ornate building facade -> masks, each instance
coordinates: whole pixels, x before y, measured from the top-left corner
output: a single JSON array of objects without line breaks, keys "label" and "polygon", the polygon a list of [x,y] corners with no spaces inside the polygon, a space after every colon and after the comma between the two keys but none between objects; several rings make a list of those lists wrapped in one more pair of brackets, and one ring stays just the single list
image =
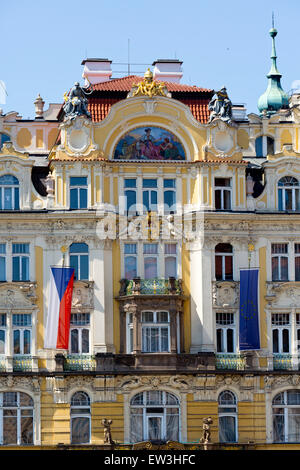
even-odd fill
[{"label": "ornate building facade", "polygon": [[[116,448],[138,448],[141,442],[173,442],[175,447],[201,448],[203,418],[211,417],[211,443],[217,448],[300,449],[300,381],[299,376],[300,298],[300,95],[296,92],[289,97],[283,92],[277,67],[273,28],[272,68],[268,75],[269,87],[259,102],[260,114],[247,114],[243,106],[232,104],[224,87],[220,92],[180,84],[182,73],[180,61],[157,60],[144,77],[130,76],[112,80],[110,62],[106,59],[83,60],[86,88],[75,85],[65,96],[65,105],[52,105],[44,112],[42,98],[36,99],[36,119],[24,120],[16,113],[1,114],[0,193],[0,444],[7,447],[57,448],[63,446],[87,448],[111,445],[110,431]],[[51,350],[43,348],[49,303],[50,267],[67,265],[75,268],[69,350]],[[259,267],[258,309],[260,349],[240,351],[240,269]]]}]

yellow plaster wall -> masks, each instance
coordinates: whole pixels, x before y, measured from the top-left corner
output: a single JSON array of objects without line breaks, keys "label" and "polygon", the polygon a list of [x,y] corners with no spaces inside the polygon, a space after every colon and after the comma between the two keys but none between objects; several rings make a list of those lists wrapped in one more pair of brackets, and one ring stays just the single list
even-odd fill
[{"label": "yellow plaster wall", "polygon": [[249,137],[248,132],[244,129],[239,129],[237,132],[237,145],[243,149],[248,149],[249,147]]},{"label": "yellow plaster wall", "polygon": [[292,144],[292,136],[291,132],[287,129],[284,129],[281,133],[281,141],[280,139],[281,145],[281,149],[284,144]]},{"label": "yellow plaster wall", "polygon": [[48,149],[50,150],[53,146],[54,145],[56,140],[59,133],[59,129],[55,128],[54,128],[50,130],[48,134]]},{"label": "yellow plaster wall", "polygon": [[117,402],[108,402],[96,403],[92,404],[91,409],[92,419],[92,423],[91,444],[99,444],[103,442],[103,430],[102,419],[106,418],[108,419],[112,419],[112,424],[111,429],[113,440],[120,443],[124,442],[124,418],[123,414],[124,408],[122,395],[117,395]]},{"label": "yellow plaster wall", "polygon": [[217,402],[211,401],[207,402],[199,401],[194,401],[194,397],[193,394],[187,394],[187,442],[199,442],[199,440],[202,436],[203,432],[202,427],[204,418],[211,417],[213,421],[211,428],[211,438],[212,442],[218,442],[218,406]]},{"label": "yellow plaster wall", "polygon": [[19,147],[23,148],[27,148],[31,146],[32,142],[32,137],[31,133],[28,129],[24,128],[23,128],[19,130],[19,131],[16,138],[17,144]]},{"label": "yellow plaster wall", "polygon": [[38,148],[42,148],[44,145],[44,141],[43,136],[44,132],[43,129],[36,129],[36,147]]}]

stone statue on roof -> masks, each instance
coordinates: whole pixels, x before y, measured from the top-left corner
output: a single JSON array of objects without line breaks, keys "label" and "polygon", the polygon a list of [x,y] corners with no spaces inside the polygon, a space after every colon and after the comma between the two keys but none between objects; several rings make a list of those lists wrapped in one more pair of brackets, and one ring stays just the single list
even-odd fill
[{"label": "stone statue on roof", "polygon": [[65,105],[64,103],[63,109],[67,118],[73,119],[78,116],[82,115],[91,118],[91,116],[87,109],[88,99],[87,101],[86,95],[89,94],[86,89],[80,86],[79,82],[75,82],[74,86],[73,86],[70,91],[68,96],[66,92],[64,95]]},{"label": "stone statue on roof", "polygon": [[227,91],[225,86],[220,90],[215,92],[211,100],[208,105],[208,108],[211,113],[209,119],[208,123],[212,122],[216,117],[226,122],[230,122],[232,118],[232,105],[231,101],[228,96]]}]

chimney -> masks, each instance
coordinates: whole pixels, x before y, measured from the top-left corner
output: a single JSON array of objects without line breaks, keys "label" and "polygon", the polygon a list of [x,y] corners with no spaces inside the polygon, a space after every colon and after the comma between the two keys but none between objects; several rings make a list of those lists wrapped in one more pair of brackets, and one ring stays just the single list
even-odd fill
[{"label": "chimney", "polygon": [[176,83],[179,83],[183,75],[182,67],[181,69],[182,62],[176,59],[159,59],[152,63],[154,67],[153,76],[154,80],[165,81]]},{"label": "chimney", "polygon": [[83,73],[82,75],[85,80],[85,85],[88,86],[88,80],[92,84],[102,83],[110,80],[112,74],[111,65],[112,61],[102,58],[89,58],[82,61],[81,65],[84,65]]},{"label": "chimney", "polygon": [[41,97],[39,93],[38,96],[34,102],[35,108],[35,119],[43,119],[43,112],[44,114],[43,108],[45,103]]}]

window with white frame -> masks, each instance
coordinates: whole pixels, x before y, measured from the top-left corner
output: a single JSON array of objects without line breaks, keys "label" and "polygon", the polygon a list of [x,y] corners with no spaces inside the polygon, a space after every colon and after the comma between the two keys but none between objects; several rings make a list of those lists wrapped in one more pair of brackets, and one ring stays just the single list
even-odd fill
[{"label": "window with white frame", "polygon": [[260,136],[256,138],[255,143],[255,152],[257,157],[265,157],[269,154],[274,154],[274,139],[268,136],[263,135],[265,136]]},{"label": "window with white frame", "polygon": [[164,213],[175,213],[176,211],[176,179],[173,178],[163,179],[164,206]]},{"label": "window with white frame", "polygon": [[144,212],[146,211],[147,212],[151,211],[156,212],[157,210],[158,192],[158,188],[157,179],[148,178],[144,178],[142,183],[143,187],[142,193],[143,195],[143,200]]},{"label": "window with white frame", "polygon": [[289,176],[285,176],[278,181],[278,209],[283,211],[285,210],[298,211],[300,208],[300,186],[299,182],[296,178]]},{"label": "window with white frame", "polygon": [[70,177],[70,209],[86,209],[87,207],[88,186],[87,185],[87,177],[79,176],[81,177]]},{"label": "window with white frame", "polygon": [[31,353],[32,324],[31,314],[13,314],[12,317],[13,341],[13,351],[14,355],[30,355]]},{"label": "window with white frame", "polygon": [[272,313],[272,345],[273,353],[290,353],[290,342],[291,328],[290,313]]},{"label": "window with white frame", "polygon": [[215,209],[218,210],[231,210],[231,194],[232,190],[231,185],[231,178],[215,178],[214,186],[215,202]]},{"label": "window with white frame", "polygon": [[215,274],[216,280],[233,280],[233,249],[231,244],[225,243],[221,243],[215,246]]},{"label": "window with white frame", "polygon": [[235,352],[236,348],[236,336],[235,313],[217,312],[216,315],[216,325],[217,347],[217,352],[222,353],[231,353]]},{"label": "window with white frame", "polygon": [[272,281],[288,281],[289,276],[288,275],[288,243],[272,243],[271,249],[272,267]]},{"label": "window with white frame", "polygon": [[142,352],[146,353],[169,352],[170,350],[170,323],[169,312],[165,311],[146,311],[141,313],[142,329]]},{"label": "window with white frame", "polygon": [[158,244],[156,243],[145,243],[143,244],[144,266],[144,278],[146,279],[150,279],[157,278],[158,276]]},{"label": "window with white frame", "polygon": [[172,277],[177,278],[177,244],[175,243],[165,243],[164,246],[164,260],[165,278],[167,278]]},{"label": "window with white frame", "polygon": [[125,279],[133,279],[137,277],[137,244],[135,243],[125,243],[124,246],[124,275]]},{"label": "window with white frame", "polygon": [[218,400],[219,429],[219,442],[237,442],[237,401],[234,393],[228,390],[227,390],[220,393]]},{"label": "window with white frame", "polygon": [[169,392],[153,390],[139,393],[132,398],[130,404],[130,443],[152,440],[151,441],[159,440],[168,441],[180,441],[180,435],[179,431],[180,427],[180,406],[178,398]]},{"label": "window with white frame", "polygon": [[30,250],[29,243],[12,243],[12,281],[29,281],[29,272]]},{"label": "window with white frame", "polygon": [[300,281],[300,245],[299,243],[295,243],[294,248],[294,253],[295,259],[294,257],[295,269],[295,281]]},{"label": "window with white frame", "polygon": [[137,211],[137,206],[136,208],[137,200],[137,182],[136,178],[125,178],[124,181],[124,194],[126,198],[126,207],[127,213],[136,213]]},{"label": "window with white frame", "polygon": [[133,351],[133,314],[131,313],[127,313],[126,318],[126,326],[127,324],[126,333],[126,346],[127,354],[131,354]]},{"label": "window with white frame", "polygon": [[275,396],[272,402],[273,428],[273,442],[300,443],[300,390],[288,390],[280,393]]},{"label": "window with white frame", "polygon": [[85,444],[90,443],[91,435],[91,416],[90,399],[87,393],[79,391],[74,394],[71,399],[71,444]]},{"label": "window with white frame", "polygon": [[6,338],[7,332],[6,334],[7,321],[7,317],[5,313],[1,313],[0,316],[0,355],[5,355],[6,353]]},{"label": "window with white frame", "polygon": [[72,313],[70,321],[70,354],[90,354],[90,313]]},{"label": "window with white frame", "polygon": [[20,392],[4,392],[0,393],[0,445],[28,445],[34,443],[34,404],[32,398],[27,394]]},{"label": "window with white frame", "polygon": [[19,182],[17,178],[12,175],[4,175],[0,177],[0,210],[19,210]]},{"label": "window with white frame", "polygon": [[6,281],[6,244],[4,243],[0,243],[0,282],[2,282]]},{"label": "window with white frame", "polygon": [[74,270],[74,279],[79,280],[89,280],[89,252],[88,245],[84,243],[72,243],[69,248],[70,265]]}]

